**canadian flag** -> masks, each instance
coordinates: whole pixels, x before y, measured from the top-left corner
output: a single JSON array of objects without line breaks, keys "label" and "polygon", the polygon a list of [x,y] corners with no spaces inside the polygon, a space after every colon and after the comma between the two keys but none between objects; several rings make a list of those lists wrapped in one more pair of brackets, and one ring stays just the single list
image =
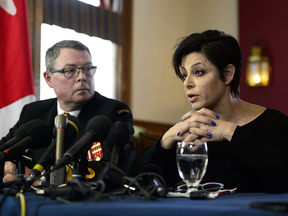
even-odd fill
[{"label": "canadian flag", "polygon": [[26,104],[35,101],[35,96],[33,82],[33,76],[30,49],[30,45],[28,25],[27,10],[26,0],[0,0],[0,138],[6,135],[8,131],[17,121],[22,108]]}]

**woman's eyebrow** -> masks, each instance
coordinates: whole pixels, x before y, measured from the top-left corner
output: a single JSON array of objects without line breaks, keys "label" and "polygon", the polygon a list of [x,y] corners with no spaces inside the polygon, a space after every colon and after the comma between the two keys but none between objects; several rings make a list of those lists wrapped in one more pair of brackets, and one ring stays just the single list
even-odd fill
[{"label": "woman's eyebrow", "polygon": [[200,62],[198,62],[194,64],[191,66],[191,70],[192,69],[197,66],[201,64],[201,65],[205,66]]}]

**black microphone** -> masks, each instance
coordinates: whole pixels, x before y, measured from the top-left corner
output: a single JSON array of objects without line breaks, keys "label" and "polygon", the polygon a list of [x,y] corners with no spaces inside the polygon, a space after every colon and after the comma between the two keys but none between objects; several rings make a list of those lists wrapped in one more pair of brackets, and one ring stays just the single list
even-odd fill
[{"label": "black microphone", "polygon": [[25,152],[26,149],[31,148],[35,150],[42,148],[46,146],[51,142],[52,136],[50,129],[46,124],[42,123],[40,124],[35,125],[25,134],[25,138],[24,138],[10,148],[0,153],[0,163],[3,163],[8,160],[12,160],[21,155]]},{"label": "black microphone", "polygon": [[27,133],[29,129],[35,125],[41,123],[43,123],[43,121],[38,119],[33,120],[29,121],[22,125],[14,132],[13,137],[13,138],[8,141],[0,146],[0,152],[1,152],[11,147],[17,143],[25,137],[26,131]]},{"label": "black microphone", "polygon": [[104,191],[105,193],[110,192],[114,190],[116,190],[122,187],[122,182],[124,175],[124,171],[118,167],[120,158],[121,150],[122,152],[124,151],[124,147],[129,141],[129,131],[127,126],[125,122],[119,121],[113,124],[107,136],[107,139],[103,141],[103,146],[106,145],[112,152],[110,161],[111,162],[106,164],[99,176],[99,179],[103,180],[105,184],[105,188]]},{"label": "black microphone", "polygon": [[129,141],[129,130],[125,122],[121,121],[118,121],[113,124],[107,136],[107,140],[106,140],[108,148],[112,151],[111,157],[110,161],[111,165],[117,166],[118,168],[120,157],[120,153],[124,151],[124,147]]},{"label": "black microphone", "polygon": [[[21,188],[24,190],[30,186],[35,181],[36,177],[40,176],[45,167],[48,166],[51,161],[51,157],[54,158],[54,155],[56,147],[56,140],[53,140],[49,147],[47,148],[45,152],[34,167],[33,168],[26,180],[26,185]],[[65,132],[64,145],[69,145],[77,136],[79,132],[79,123],[78,119],[74,116],[68,115],[68,124]]]},{"label": "black microphone", "polygon": [[69,148],[63,156],[58,162],[55,166],[53,170],[60,168],[74,161],[78,160],[81,155],[86,154],[87,154],[88,149],[92,147],[93,142],[97,141],[101,142],[106,138],[110,128],[111,128],[111,123],[110,119],[104,116],[96,116],[89,121],[85,129],[85,134],[74,144]]},{"label": "black microphone", "polygon": [[[140,169],[139,174],[143,174],[143,177],[146,182],[144,184],[152,186],[156,188],[156,194],[160,197],[165,197],[166,195],[166,191],[165,187],[161,182],[157,176],[152,174],[153,173],[155,173],[162,177],[163,175],[161,170],[157,165],[153,164],[146,164]],[[147,174],[146,179],[144,175],[146,172]]]},{"label": "black microphone", "polygon": [[55,127],[57,131],[56,140],[56,159],[55,163],[57,163],[59,159],[63,156],[64,150],[64,146],[65,130],[67,126],[68,122],[68,118],[64,115],[60,114],[62,115],[57,115],[55,118]]}]

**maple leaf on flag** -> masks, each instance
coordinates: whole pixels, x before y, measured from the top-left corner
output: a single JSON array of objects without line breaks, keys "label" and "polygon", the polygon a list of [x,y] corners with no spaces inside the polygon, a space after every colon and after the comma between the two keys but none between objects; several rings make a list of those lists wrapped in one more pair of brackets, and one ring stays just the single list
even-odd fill
[{"label": "maple leaf on flag", "polygon": [[0,0],[0,7],[1,7],[8,13],[13,16],[16,14],[17,10],[17,9],[13,1],[14,0]]}]

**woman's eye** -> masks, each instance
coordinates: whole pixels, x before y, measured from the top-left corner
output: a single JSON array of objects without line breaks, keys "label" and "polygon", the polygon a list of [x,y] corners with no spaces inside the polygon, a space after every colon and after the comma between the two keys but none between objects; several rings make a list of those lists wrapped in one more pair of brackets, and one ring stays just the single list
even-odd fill
[{"label": "woman's eye", "polygon": [[185,80],[187,76],[187,74],[182,74],[182,76]]},{"label": "woman's eye", "polygon": [[196,72],[195,70],[195,74],[199,76],[203,75],[204,73],[204,71],[198,70]]}]

